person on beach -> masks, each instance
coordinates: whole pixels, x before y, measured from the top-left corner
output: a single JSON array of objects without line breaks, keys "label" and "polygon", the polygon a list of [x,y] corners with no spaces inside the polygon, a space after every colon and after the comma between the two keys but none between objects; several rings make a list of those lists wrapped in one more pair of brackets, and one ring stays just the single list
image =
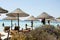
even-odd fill
[{"label": "person on beach", "polygon": [[33,19],[31,22],[31,27],[33,31]]},{"label": "person on beach", "polygon": [[44,26],[46,24],[45,19],[44,17],[41,21],[43,24]]},{"label": "person on beach", "polygon": [[48,20],[48,24],[50,25],[50,20]]},{"label": "person on beach", "polygon": [[4,27],[4,23],[2,23],[3,28]]},{"label": "person on beach", "polygon": [[16,22],[15,25],[16,27]]},{"label": "person on beach", "polygon": [[25,27],[27,31],[27,24],[25,24]]}]

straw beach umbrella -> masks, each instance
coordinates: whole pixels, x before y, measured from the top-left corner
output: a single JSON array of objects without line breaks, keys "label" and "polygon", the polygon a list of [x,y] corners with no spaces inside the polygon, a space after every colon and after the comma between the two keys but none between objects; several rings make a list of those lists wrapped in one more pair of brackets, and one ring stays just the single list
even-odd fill
[{"label": "straw beach umbrella", "polygon": [[48,20],[54,20],[56,19],[52,16],[51,15],[49,19],[45,19]]},{"label": "straw beach umbrella", "polygon": [[7,16],[14,17],[18,17],[18,28],[19,26],[19,17],[26,17],[30,15],[28,14],[27,14],[24,12],[19,8],[16,9],[10,13],[7,14]]},{"label": "straw beach umbrella", "polygon": [[0,14],[4,14],[9,12],[1,7],[0,8]]},{"label": "straw beach umbrella", "polygon": [[4,14],[9,12],[1,7],[0,8],[0,14]]},{"label": "straw beach umbrella", "polygon": [[59,22],[60,20],[60,16],[56,18]]},{"label": "straw beach umbrella", "polygon": [[[60,16],[56,18],[59,23],[60,21]],[[57,27],[59,27],[59,24],[57,24]]]},{"label": "straw beach umbrella", "polygon": [[2,20],[11,20],[11,31],[12,29],[12,20],[17,20],[19,18],[15,17],[7,17]]},{"label": "straw beach umbrella", "polygon": [[31,22],[31,26],[33,31],[33,21],[36,20],[37,20],[34,16],[31,16],[25,20],[30,20]]},{"label": "straw beach umbrella", "polygon": [[37,15],[37,19],[45,19],[43,18],[48,19],[49,19],[50,15],[45,12],[44,12],[38,16]]},{"label": "straw beach umbrella", "polygon": [[45,26],[45,19],[49,19],[50,17],[50,15],[45,12],[44,12],[35,18],[40,19],[42,19],[42,22]]},{"label": "straw beach umbrella", "polygon": [[34,16],[30,16],[30,17],[25,20],[37,20]]},{"label": "straw beach umbrella", "polygon": [[55,18],[58,19],[60,19],[60,17]]},{"label": "straw beach umbrella", "polygon": [[7,13],[9,12],[1,7],[0,8],[0,13]]},{"label": "straw beach umbrella", "polygon": [[47,20],[51,20],[58,21],[52,16],[51,15],[49,19],[45,19]]},{"label": "straw beach umbrella", "polygon": [[2,20],[17,20],[17,17],[7,17]]},{"label": "straw beach umbrella", "polygon": [[50,25],[50,21],[53,20],[57,21],[56,20],[53,16],[49,16],[51,17],[49,19],[45,19],[47,20],[49,25]]}]

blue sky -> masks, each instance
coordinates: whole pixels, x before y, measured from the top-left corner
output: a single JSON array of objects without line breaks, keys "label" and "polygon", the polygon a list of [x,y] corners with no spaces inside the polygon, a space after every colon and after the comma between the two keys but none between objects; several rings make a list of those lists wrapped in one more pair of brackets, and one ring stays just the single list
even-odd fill
[{"label": "blue sky", "polygon": [[[60,0],[0,0],[0,6],[5,9],[6,9],[10,12],[17,8],[19,8],[23,10],[25,12],[36,17],[37,16],[43,12],[45,12],[55,17],[56,17],[60,16]],[[5,15],[1,15],[0,18],[1,19],[5,17]]]}]

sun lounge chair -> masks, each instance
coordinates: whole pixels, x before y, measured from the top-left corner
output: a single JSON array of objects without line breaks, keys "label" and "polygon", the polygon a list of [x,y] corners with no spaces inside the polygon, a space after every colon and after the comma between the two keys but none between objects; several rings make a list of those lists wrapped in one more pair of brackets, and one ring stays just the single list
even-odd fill
[{"label": "sun lounge chair", "polygon": [[25,33],[29,32],[29,30],[23,30],[24,34]]},{"label": "sun lounge chair", "polygon": [[18,32],[17,30],[10,30],[10,35],[11,35]]},{"label": "sun lounge chair", "polygon": [[10,26],[4,26],[4,32],[7,32],[10,28]]}]

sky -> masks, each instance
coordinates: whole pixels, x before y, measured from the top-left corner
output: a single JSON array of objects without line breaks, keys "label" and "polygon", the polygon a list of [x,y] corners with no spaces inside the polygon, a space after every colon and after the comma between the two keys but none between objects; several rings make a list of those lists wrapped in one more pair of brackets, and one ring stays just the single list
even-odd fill
[{"label": "sky", "polygon": [[[45,12],[52,16],[56,17],[56,18],[60,16],[60,0],[0,0],[0,7],[1,7],[9,11],[10,12],[16,9],[17,8],[19,8],[25,12],[30,15],[32,15],[36,17],[42,13],[43,12]],[[5,14],[1,14],[0,19],[2,19],[7,16]],[[22,17],[22,19],[23,19],[23,18]]]}]

